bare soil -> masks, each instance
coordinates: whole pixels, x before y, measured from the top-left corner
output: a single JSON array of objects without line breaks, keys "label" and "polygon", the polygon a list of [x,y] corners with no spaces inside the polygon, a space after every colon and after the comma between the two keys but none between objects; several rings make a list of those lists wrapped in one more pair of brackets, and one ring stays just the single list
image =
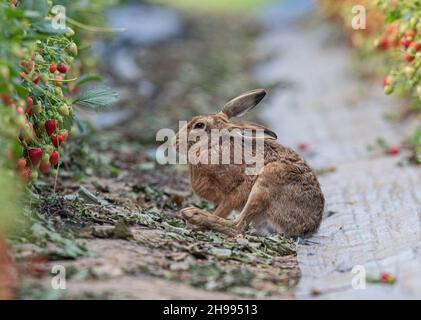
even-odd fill
[{"label": "bare soil", "polygon": [[[156,130],[164,127],[177,128],[179,119],[187,119],[193,114],[215,112],[224,101],[236,94],[257,86],[249,72],[256,61],[252,44],[259,30],[253,22],[245,18],[232,16],[186,16],[186,30],[183,36],[149,48],[143,48],[137,60],[143,72],[142,81],[146,79],[154,88],[153,93],[146,96],[139,94],[136,84],[122,81],[116,75],[108,74],[114,85],[125,92],[116,109],[126,108],[133,113],[130,119],[110,129],[89,133],[68,147],[68,153],[55,188],[53,179],[35,185],[27,214],[31,222],[12,238],[15,260],[20,268],[21,279],[18,294],[20,298],[63,299],[206,299],[269,298],[290,298],[300,275],[295,252],[295,242],[278,236],[261,238],[249,234],[232,239],[213,232],[191,231],[179,217],[179,209],[193,205],[211,211],[212,205],[202,201],[191,193],[187,169],[182,166],[160,166],[154,160]],[[55,290],[51,288],[52,268],[56,265],[66,266],[67,290]],[[113,61],[104,61],[104,73],[108,73],[105,66]]]}]

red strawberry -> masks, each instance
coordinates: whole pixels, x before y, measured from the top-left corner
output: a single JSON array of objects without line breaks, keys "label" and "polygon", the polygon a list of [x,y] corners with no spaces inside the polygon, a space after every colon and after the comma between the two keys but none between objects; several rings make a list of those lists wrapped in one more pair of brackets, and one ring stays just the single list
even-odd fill
[{"label": "red strawberry", "polygon": [[406,36],[405,36],[401,38],[400,43],[406,50],[409,47],[410,43],[410,41],[408,41],[408,37]]},{"label": "red strawberry", "polygon": [[68,69],[68,68],[64,63],[60,63],[57,68],[57,69],[59,72],[64,74],[67,73]]},{"label": "red strawberry", "polygon": [[308,144],[306,143],[299,143],[298,146],[299,149],[304,151],[305,150],[309,149],[308,148]]},{"label": "red strawberry", "polygon": [[50,73],[54,73],[57,69],[57,67],[54,63],[50,65],[49,71]]},{"label": "red strawberry", "polygon": [[403,56],[405,60],[409,63],[411,63],[415,58],[415,56],[412,56],[406,53],[405,52]]},{"label": "red strawberry", "polygon": [[386,38],[382,38],[379,42],[378,47],[380,48],[378,49],[384,50],[388,49],[390,47],[390,43],[388,39]]},{"label": "red strawberry", "polygon": [[33,105],[33,99],[31,97],[27,97],[27,104],[28,108],[31,108]]},{"label": "red strawberry", "polygon": [[32,61],[22,61],[21,60],[20,65],[28,74],[32,72],[35,65],[36,64]]},{"label": "red strawberry", "polygon": [[46,173],[50,170],[51,165],[50,162],[45,162],[47,163],[41,162],[40,166],[39,168],[41,172],[45,174]]},{"label": "red strawberry", "polygon": [[49,136],[51,136],[55,131],[57,127],[57,121],[55,120],[46,120],[45,123],[45,128],[48,135]]},{"label": "red strawberry", "polygon": [[28,150],[28,157],[32,165],[35,166],[39,163],[42,157],[43,152],[41,148],[36,148]]},{"label": "red strawberry", "polygon": [[56,86],[60,86],[61,85],[61,81],[64,79],[59,75],[56,75],[55,78],[55,82],[54,82]]},{"label": "red strawberry", "polygon": [[396,280],[396,278],[394,276],[387,272],[382,272],[380,275],[379,281],[382,283],[384,283],[393,284]]},{"label": "red strawberry", "polygon": [[31,134],[33,133],[33,126],[31,122],[28,122],[27,125],[28,129]]},{"label": "red strawberry", "polygon": [[390,146],[387,151],[388,153],[388,154],[392,155],[396,155],[400,153],[400,148],[397,146]]},{"label": "red strawberry", "polygon": [[405,36],[408,37],[414,37],[416,34],[416,32],[412,30],[408,30],[407,32],[406,30]]},{"label": "red strawberry", "polygon": [[38,84],[40,80],[40,76],[38,75],[33,79],[33,83],[36,85],[38,85]]},{"label": "red strawberry", "polygon": [[53,166],[58,164],[59,160],[59,153],[56,151],[55,151],[51,154],[50,159],[51,166],[52,164]]},{"label": "red strawberry", "polygon": [[27,161],[26,163],[26,159],[22,158],[18,159],[16,162],[16,166],[18,170],[22,170],[26,167]]},{"label": "red strawberry", "polygon": [[16,113],[20,115],[24,115],[25,114],[25,110],[22,108],[18,106],[18,107],[15,108]]},{"label": "red strawberry", "polygon": [[30,179],[31,169],[27,167],[23,168],[20,172],[20,175],[24,182],[27,183],[28,183]]},{"label": "red strawberry", "polygon": [[392,77],[388,76],[384,78],[383,78],[382,82],[383,86],[384,87],[391,84],[391,78]]},{"label": "red strawberry", "polygon": [[62,144],[63,140],[63,139],[62,135],[52,135],[51,138],[53,145],[57,148]]},{"label": "red strawberry", "polygon": [[3,95],[2,93],[1,98],[5,106],[9,106],[13,104],[14,102],[14,100],[10,97],[4,94]]},{"label": "red strawberry", "polygon": [[25,111],[25,112],[30,118],[32,115],[32,110],[30,108],[26,108]]},{"label": "red strawberry", "polygon": [[417,51],[421,50],[421,44],[419,44],[414,41],[413,40],[410,44],[410,47],[414,49],[413,50]]}]

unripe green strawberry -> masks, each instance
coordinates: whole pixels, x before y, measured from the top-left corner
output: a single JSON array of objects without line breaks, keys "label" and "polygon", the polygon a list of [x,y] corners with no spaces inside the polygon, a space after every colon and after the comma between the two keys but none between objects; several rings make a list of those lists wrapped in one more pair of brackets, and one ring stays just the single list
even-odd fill
[{"label": "unripe green strawberry", "polygon": [[25,53],[25,49],[23,49],[23,48],[16,44],[14,46],[13,44],[11,51],[13,56],[17,58],[21,58],[23,57]]},{"label": "unripe green strawberry", "polygon": [[416,89],[417,94],[420,98],[421,100],[421,85],[418,85]]},{"label": "unripe green strawberry", "polygon": [[38,177],[38,171],[34,170],[32,170],[30,174],[30,181],[33,182],[37,181]]},{"label": "unripe green strawberry", "polygon": [[34,105],[32,109],[32,112],[36,115],[40,115],[42,112],[42,107],[40,102],[38,100],[37,104]]},{"label": "unripe green strawberry", "polygon": [[59,87],[55,87],[54,90],[56,96],[61,97],[63,96],[63,92],[61,88]]},{"label": "unripe green strawberry", "polygon": [[410,66],[406,66],[404,69],[404,72],[408,78],[412,78],[412,76],[413,76],[415,72],[415,68],[414,68]]},{"label": "unripe green strawberry", "polygon": [[60,106],[59,109],[58,108],[60,114],[64,116],[69,116],[70,112],[69,111],[69,107],[65,104],[64,104]]},{"label": "unripe green strawberry", "polygon": [[69,27],[67,27],[68,31],[66,32],[66,36],[71,37],[74,35],[75,35],[75,34],[74,30]]},{"label": "unripe green strawberry", "polygon": [[38,52],[35,56],[35,61],[38,62],[45,62],[45,60],[42,55],[41,56]]},{"label": "unripe green strawberry", "polygon": [[26,128],[27,121],[25,116],[21,114],[14,118],[14,122],[15,122],[18,128],[22,129]]},{"label": "unripe green strawberry", "polygon": [[412,78],[414,79],[411,79],[410,78],[409,83],[411,87],[415,87],[417,83],[416,79]]},{"label": "unripe green strawberry", "polygon": [[50,154],[49,156],[48,152],[44,152],[41,160],[41,163],[49,163],[50,161]]},{"label": "unripe green strawberry", "polygon": [[75,127],[71,127],[70,130],[70,136],[73,137],[75,136],[76,132],[76,128]]},{"label": "unripe green strawberry", "polygon": [[386,85],[384,88],[384,93],[387,95],[391,94],[393,91],[393,86],[389,85]]},{"label": "unripe green strawberry", "polygon": [[50,157],[51,160],[51,156],[53,153],[55,151],[53,146],[52,145],[48,145],[44,148],[46,155],[47,153]]},{"label": "unripe green strawberry", "polygon": [[25,108],[26,106],[26,102],[25,101],[20,99],[20,100],[17,101],[17,105],[22,108]]},{"label": "unripe green strawberry", "polygon": [[409,21],[408,26],[412,29],[414,29],[417,25],[419,19],[416,17],[412,17]]},{"label": "unripe green strawberry", "polygon": [[49,78],[47,74],[46,73],[42,73],[41,76],[41,80],[43,83],[47,83],[49,80]]},{"label": "unripe green strawberry", "polygon": [[69,51],[73,56],[77,56],[78,54],[78,48],[76,44],[75,43],[71,43],[68,49],[69,49]]},{"label": "unripe green strawberry", "polygon": [[8,80],[10,76],[10,71],[8,67],[3,65],[1,66],[0,67],[0,75],[4,80]]}]

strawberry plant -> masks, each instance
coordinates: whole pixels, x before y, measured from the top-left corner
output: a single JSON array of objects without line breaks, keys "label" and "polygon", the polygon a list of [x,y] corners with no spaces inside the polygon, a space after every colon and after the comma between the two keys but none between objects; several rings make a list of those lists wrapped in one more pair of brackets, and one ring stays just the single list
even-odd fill
[{"label": "strawberry plant", "polygon": [[386,94],[390,94],[396,91],[399,93],[405,93],[413,99],[412,107],[417,108],[421,108],[421,2],[413,0],[399,1],[381,0],[377,2],[380,9],[384,12],[386,25],[388,26],[383,33],[382,37],[389,39],[388,46],[385,48],[390,62],[391,67],[384,88]]},{"label": "strawberry plant", "polygon": [[[78,97],[73,97],[73,92],[77,91],[78,79],[83,78],[79,71],[81,63],[77,61],[79,52],[77,42],[82,41],[72,29],[67,26],[63,29],[54,29],[52,22],[54,16],[51,2],[46,0],[30,0],[10,1],[0,0],[0,81],[0,139],[7,139],[7,161],[3,161],[9,169],[15,170],[25,183],[37,180],[40,174],[48,174],[51,169],[60,165],[60,156],[69,140],[69,133],[73,132],[73,124],[76,119],[75,110],[77,106],[97,109],[116,100],[116,93],[107,88],[94,88],[81,93]],[[73,1],[70,6],[80,1]]]},{"label": "strawberry plant", "polygon": [[[383,88],[386,95],[395,94],[408,100],[410,109],[418,112],[421,108],[421,2],[417,0],[349,0],[338,1],[332,0],[319,0],[322,13],[328,18],[341,25],[350,41],[359,51],[376,56],[382,60],[382,67],[378,70],[378,74],[383,77]],[[351,21],[353,16],[352,7],[358,4],[366,8],[367,18],[366,16],[367,28],[359,30],[352,29]],[[421,163],[421,142],[418,138],[417,131],[409,144],[414,151],[416,161]],[[389,154],[398,154],[400,149],[389,150]]]}]

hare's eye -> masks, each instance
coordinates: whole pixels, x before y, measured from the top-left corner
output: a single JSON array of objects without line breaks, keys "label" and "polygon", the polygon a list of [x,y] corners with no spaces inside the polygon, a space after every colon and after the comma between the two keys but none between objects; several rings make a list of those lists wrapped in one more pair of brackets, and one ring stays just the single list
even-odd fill
[{"label": "hare's eye", "polygon": [[194,129],[202,129],[206,126],[205,125],[203,122],[199,122],[194,125]]}]

